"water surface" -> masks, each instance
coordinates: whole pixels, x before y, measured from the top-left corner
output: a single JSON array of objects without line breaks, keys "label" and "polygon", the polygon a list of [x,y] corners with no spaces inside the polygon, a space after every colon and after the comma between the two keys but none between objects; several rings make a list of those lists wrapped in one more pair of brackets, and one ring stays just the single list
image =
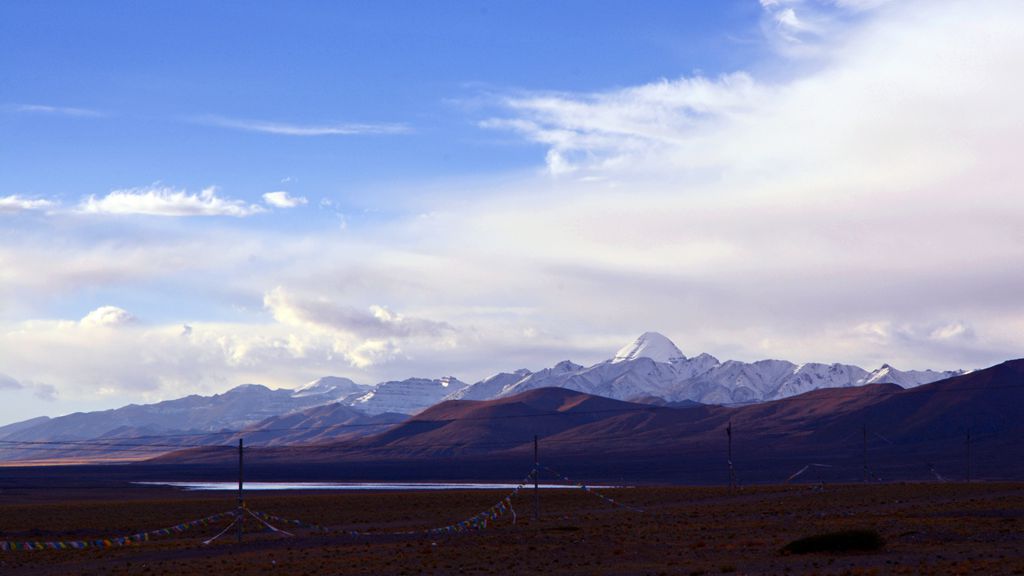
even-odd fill
[{"label": "water surface", "polygon": [[[420,491],[443,490],[511,490],[520,485],[511,483],[410,483],[388,482],[246,482],[243,487],[247,491],[314,490],[373,491]],[[189,491],[235,491],[239,488],[237,482],[167,482],[133,482],[137,485],[169,486]],[[555,489],[578,488],[577,486],[561,484],[539,484],[541,489]],[[611,486],[592,486],[596,488],[608,488]],[[523,486],[533,488],[531,483]]]}]

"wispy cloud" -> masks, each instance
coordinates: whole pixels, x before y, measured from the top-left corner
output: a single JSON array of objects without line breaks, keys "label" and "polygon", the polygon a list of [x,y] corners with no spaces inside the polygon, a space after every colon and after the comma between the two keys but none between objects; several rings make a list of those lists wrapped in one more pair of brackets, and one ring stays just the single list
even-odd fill
[{"label": "wispy cloud", "polygon": [[308,200],[304,197],[291,195],[286,191],[275,191],[262,194],[265,203],[276,208],[293,208],[298,206],[307,204]]},{"label": "wispy cloud", "polygon": [[759,0],[764,12],[762,29],[767,37],[782,53],[799,57],[819,57],[831,47],[835,38],[845,33],[848,27],[847,22],[891,3],[893,0]]},{"label": "wispy cloud", "polygon": [[627,157],[645,156],[657,148],[678,146],[693,138],[702,122],[746,113],[767,96],[770,89],[757,83],[746,73],[739,72],[714,78],[699,76],[660,81],[641,86],[594,94],[530,94],[508,97],[501,103],[516,116],[484,120],[481,125],[486,128],[512,130],[549,147],[546,160],[549,171],[554,174],[570,172],[583,165],[611,167]]},{"label": "wispy cloud", "polygon": [[56,115],[78,117],[101,117],[106,115],[96,110],[74,107],[68,107],[33,104],[20,104],[12,106],[16,112]]},{"label": "wispy cloud", "polygon": [[209,186],[198,193],[189,193],[185,190],[164,186],[155,185],[150,187],[115,190],[102,197],[90,196],[78,207],[82,213],[124,215],[132,214],[181,217],[186,216],[220,216],[245,217],[264,212],[265,208],[239,200],[229,199],[217,196],[217,189]]},{"label": "wispy cloud", "polygon": [[[418,194],[429,217],[382,219],[345,234],[312,226],[301,235],[216,221],[153,235],[150,222],[117,222],[136,233],[104,241],[109,220],[95,219],[8,234],[0,244],[0,296],[6,317],[27,317],[51,303],[90,294],[153,289],[154,301],[178,285],[190,296],[162,326],[143,321],[111,326],[83,326],[84,309],[71,320],[0,324],[0,365],[7,374],[54,383],[64,398],[88,401],[98,386],[122,390],[133,402],[153,390],[165,397],[252,381],[292,386],[305,379],[339,372],[364,382],[418,375],[455,374],[467,380],[518,367],[541,368],[559,360],[598,361],[643,330],[661,329],[691,355],[705,350],[722,358],[852,362],[869,368],[887,361],[904,368],[973,368],[1018,355],[1024,347],[1024,314],[1019,287],[1024,285],[1024,198],[1015,188],[1023,176],[1015,144],[1024,138],[1024,79],[1006,71],[1024,68],[1021,33],[1024,5],[1015,0],[978,3],[896,3],[827,41],[827,59],[779,78],[752,73],[676,79],[590,93],[519,93],[508,96],[486,124],[538,145],[538,165],[547,153],[550,170],[575,170],[572,178],[519,175],[476,181],[471,199],[463,195]],[[211,324],[201,316],[229,301],[239,323]],[[800,4],[779,0],[765,5],[788,7],[804,18]],[[203,201],[202,195],[167,189],[177,194]]]},{"label": "wispy cloud", "polygon": [[[692,323],[678,330],[702,350],[732,351],[737,357],[846,358],[865,365],[880,360],[915,366],[985,363],[1014,348],[1017,337],[1007,338],[1024,320],[1012,289],[1023,277],[1013,266],[1024,246],[1014,220],[1024,215],[1024,201],[1009,188],[1017,170],[1010,143],[1020,133],[1024,82],[1004,71],[1024,65],[1019,30],[1010,24],[1023,15],[1020,3],[997,2],[974,5],[922,2],[890,7],[858,20],[841,34],[822,37],[824,59],[786,79],[740,74],[719,78],[687,78],[598,93],[514,94],[502,102],[506,111],[483,125],[511,130],[545,147],[549,172],[574,171],[572,179],[559,179],[556,194],[505,195],[437,224],[469,226],[477,250],[502,253],[506,282],[515,283],[515,270],[546,286],[556,286],[572,299],[540,296],[545,309],[576,307],[585,318],[606,298],[629,295],[617,323],[643,330],[660,322],[659,310],[677,309]],[[924,326],[891,346],[849,338],[843,328],[881,317],[894,326]],[[765,9],[803,11],[811,2],[764,1]],[[717,326],[700,336],[693,327],[699,318]],[[955,342],[962,352],[938,351],[937,342]],[[606,178],[603,182],[581,183],[579,173]],[[864,9],[881,3],[847,3],[843,6]],[[746,350],[731,348],[736,341],[746,341]],[[705,318],[702,308],[719,310]],[[544,203],[543,213],[529,208]],[[944,233],[946,223],[958,232]]]},{"label": "wispy cloud", "polygon": [[0,214],[5,213],[13,213],[25,211],[40,210],[44,210],[52,208],[57,205],[55,202],[44,199],[26,198],[18,195],[0,196]]},{"label": "wispy cloud", "polygon": [[412,131],[409,126],[399,123],[337,123],[315,124],[299,124],[259,120],[230,118],[221,116],[209,115],[195,118],[196,123],[225,128],[262,133],[291,136],[323,136],[340,135],[344,136],[365,135],[383,135],[404,134]]}]

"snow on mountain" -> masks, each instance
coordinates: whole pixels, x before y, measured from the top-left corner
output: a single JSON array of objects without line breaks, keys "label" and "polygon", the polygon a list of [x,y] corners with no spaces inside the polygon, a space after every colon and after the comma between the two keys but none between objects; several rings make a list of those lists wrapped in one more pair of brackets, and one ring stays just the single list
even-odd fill
[{"label": "snow on mountain", "polygon": [[893,383],[905,388],[909,388],[964,374],[965,370],[951,371],[935,371],[931,370],[915,371],[900,371],[887,364],[883,364],[883,366],[867,375],[864,380],[864,384],[885,383]]},{"label": "snow on mountain", "polygon": [[453,377],[446,377],[439,379],[410,378],[405,380],[384,382],[376,385],[368,392],[345,403],[371,415],[389,412],[405,414],[415,414],[445,399],[445,397],[460,391],[469,386]]},{"label": "snow on mountain", "polygon": [[292,394],[292,398],[300,398],[312,396],[321,396],[328,395],[337,399],[341,399],[354,394],[364,394],[370,387],[366,385],[358,384],[347,378],[331,376],[326,376],[313,381],[295,390]]},{"label": "snow on mountain", "polygon": [[[714,404],[752,403],[785,398],[821,388],[848,387],[880,382],[895,383],[905,387],[920,385],[957,375],[962,372],[911,371],[902,372],[887,366],[873,372],[852,365],[810,363],[798,365],[784,360],[763,360],[750,363],[732,360],[723,363],[711,355],[703,354],[688,359],[666,336],[648,331],[618,351],[612,359],[587,367],[564,361],[551,368],[539,371],[505,385],[494,397],[505,397],[541,387],[559,387],[621,400],[661,399],[666,402],[693,401]],[[498,386],[477,387],[479,383],[465,391],[475,399],[486,399]]]},{"label": "snow on mountain", "polygon": [[[908,388],[963,374],[963,371],[900,371],[887,364],[871,372],[852,365],[811,363],[798,365],[782,360],[763,360],[751,363],[736,361],[721,362],[707,353],[687,358],[675,344],[661,334],[649,331],[619,350],[612,358],[588,367],[567,360],[533,373],[524,369],[495,375],[470,386],[451,376],[439,379],[412,378],[366,386],[341,377],[326,376],[294,390],[284,389],[272,390],[262,385],[243,385],[213,396],[194,395],[147,405],[129,405],[118,409],[31,420],[0,427],[0,439],[21,441],[72,440],[178,432],[210,432],[242,429],[261,421],[335,403],[372,415],[389,413],[415,414],[446,399],[483,400],[505,397],[536,388],[560,387],[619,400],[670,403],[691,401],[716,404],[752,403],[789,397],[820,388],[848,387],[890,382]],[[326,411],[340,419],[341,410]]]},{"label": "snow on mountain", "polygon": [[697,356],[690,358],[683,362],[678,362],[674,364],[676,371],[680,378],[684,380],[696,377],[704,374],[721,365],[720,361],[712,355],[706,353],[702,353]]},{"label": "snow on mountain", "polygon": [[588,368],[566,361],[561,362],[552,368],[539,371],[503,389],[498,397],[505,397],[529,390],[546,387],[558,387],[618,399],[632,398],[640,396],[654,396],[663,397],[665,393],[665,386],[671,382],[674,371],[671,365],[657,362],[649,358],[642,357],[637,359],[617,362],[606,361]]},{"label": "snow on mountain", "polygon": [[335,401],[337,397],[327,394],[313,394],[296,398],[290,389],[272,390],[262,385],[244,384],[220,394],[209,396],[192,395],[177,399],[142,405],[131,404],[117,409],[74,414],[53,418],[25,422],[4,436],[4,440],[82,440],[114,435],[162,434],[173,432],[213,432],[225,429],[239,429],[267,418]]},{"label": "snow on mountain", "polygon": [[662,363],[672,363],[686,360],[686,356],[674,343],[662,334],[655,332],[645,332],[631,343],[620,349],[612,359],[613,363],[624,362],[641,358],[647,358]]},{"label": "snow on mountain", "polygon": [[510,373],[499,373],[485,379],[448,395],[445,400],[487,400],[497,397],[502,391],[506,387],[513,385],[531,375],[530,371],[526,369],[520,369]]},{"label": "snow on mountain", "polygon": [[584,369],[582,365],[575,364],[568,360],[564,360],[549,368],[543,369],[537,372],[528,374],[523,378],[506,384],[493,398],[511,395],[521,391],[550,386],[559,387],[568,387],[561,384],[565,378],[575,374]]},{"label": "snow on mountain", "polygon": [[772,400],[796,395],[820,388],[847,387],[863,385],[868,372],[861,368],[854,365],[809,363],[799,366],[792,375],[784,380],[771,396]]},{"label": "snow on mountain", "polygon": [[[731,360],[723,363],[702,375],[688,381],[684,381],[678,397],[671,399],[676,400],[688,399],[706,403],[743,403],[768,399],[787,376],[791,375],[796,367],[793,363],[779,360],[763,360],[752,363]],[[689,391],[685,385],[689,381],[693,386]]]}]

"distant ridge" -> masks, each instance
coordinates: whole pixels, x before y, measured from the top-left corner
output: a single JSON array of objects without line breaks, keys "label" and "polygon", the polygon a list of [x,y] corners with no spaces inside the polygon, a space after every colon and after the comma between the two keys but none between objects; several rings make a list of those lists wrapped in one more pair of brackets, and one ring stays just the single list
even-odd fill
[{"label": "distant ridge", "polygon": [[[587,367],[567,360],[535,372],[525,369],[503,372],[470,385],[450,375],[440,378],[413,378],[363,385],[344,377],[325,376],[293,390],[274,390],[255,384],[243,385],[213,396],[194,395],[149,405],[130,405],[118,409],[49,418],[38,418],[0,428],[0,462],[35,456],[30,450],[3,450],[4,442],[40,442],[145,437],[187,434],[213,444],[236,432],[263,429],[253,440],[281,445],[355,436],[347,427],[357,422],[375,425],[399,421],[401,415],[414,415],[444,400],[490,400],[514,396],[530,390],[555,387],[623,401],[671,407],[696,403],[728,405],[749,404],[790,397],[823,388],[848,388],[889,381],[908,388],[963,373],[957,372],[900,371],[887,364],[871,372],[853,365],[804,363],[799,365],[783,360],[763,360],[750,363],[735,361],[722,362],[707,353],[688,358],[668,337],[656,332],[646,332],[618,350],[612,358]],[[321,433],[270,433],[268,427],[306,427],[319,420]],[[332,407],[307,413],[311,408]]]},{"label": "distant ridge", "polygon": [[784,360],[765,360],[749,363],[734,361],[721,362],[710,354],[702,354],[689,358],[668,338],[656,332],[647,332],[620,349],[613,358],[587,367],[564,360],[551,368],[532,373],[525,371],[520,379],[506,384],[495,394],[497,386],[488,380],[473,385],[453,398],[484,399],[512,395],[531,389],[547,387],[560,387],[622,400],[667,403],[690,401],[713,404],[751,403],[779,399],[822,388],[842,388],[889,382],[911,387],[957,375],[964,372],[909,371],[903,373],[887,364],[872,372],[853,365],[807,363],[798,365]]},{"label": "distant ridge", "polygon": [[[335,465],[345,469],[404,471],[406,477],[435,473],[442,462],[483,471],[505,469],[530,461],[533,435],[541,436],[543,458],[597,477],[609,478],[628,473],[634,478],[701,483],[727,481],[724,453],[727,427],[732,426],[737,469],[743,481],[780,482],[811,461],[829,465],[815,473],[832,481],[862,480],[866,460],[870,479],[934,479],[934,473],[953,478],[963,477],[965,433],[973,430],[975,477],[1011,478],[1024,473],[1024,461],[1006,455],[1020,454],[1019,439],[1024,436],[1024,360],[1018,360],[907,390],[893,384],[872,384],[848,389],[822,389],[779,400],[740,407],[699,405],[683,408],[667,408],[603,398],[561,388],[543,388],[489,401],[446,401],[386,431],[352,441],[260,451],[260,460],[276,466]],[[157,462],[184,465],[227,463],[223,453],[194,450],[161,457]]]}]

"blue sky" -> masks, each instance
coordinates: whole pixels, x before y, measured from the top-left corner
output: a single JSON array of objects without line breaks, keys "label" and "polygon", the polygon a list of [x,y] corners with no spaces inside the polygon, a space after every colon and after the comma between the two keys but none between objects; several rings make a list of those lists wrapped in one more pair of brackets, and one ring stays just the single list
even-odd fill
[{"label": "blue sky", "polygon": [[[757,30],[761,9],[753,3],[652,2],[639,11],[623,2],[490,2],[468,7],[464,2],[313,2],[293,11],[269,3],[203,2],[140,5],[124,2],[24,4],[4,6],[5,98],[8,106],[47,106],[79,110],[4,115],[5,130],[20,143],[4,152],[22,170],[3,181],[4,193],[77,194],[84,188],[98,192],[160,181],[191,189],[217,183],[236,197],[258,197],[258,190],[278,188],[286,177],[307,194],[345,199],[366,194],[362,187],[429,178],[527,168],[535,163],[537,151],[480,131],[475,125],[490,94],[519,90],[592,91],[702,70],[712,75],[749,65],[763,46]],[[218,120],[311,127],[354,124],[402,126],[407,133],[363,137],[287,137],[220,127]],[[64,168],[58,172],[45,169],[56,161]]]},{"label": "blue sky", "polygon": [[5,2],[0,8],[0,393],[0,422],[222,390],[245,381],[292,387],[330,373],[369,383],[388,378],[454,375],[470,381],[500,370],[539,369],[562,359],[597,362],[642,331],[658,329],[685,351],[748,360],[767,358],[937,369],[980,367],[1021,354],[1024,313],[1020,302],[1023,204],[1012,183],[1020,179],[1012,151],[1022,135],[1022,81],[1007,73],[1024,65],[1019,3],[1007,1],[737,0],[725,2],[314,2],[292,5],[252,2]]}]

